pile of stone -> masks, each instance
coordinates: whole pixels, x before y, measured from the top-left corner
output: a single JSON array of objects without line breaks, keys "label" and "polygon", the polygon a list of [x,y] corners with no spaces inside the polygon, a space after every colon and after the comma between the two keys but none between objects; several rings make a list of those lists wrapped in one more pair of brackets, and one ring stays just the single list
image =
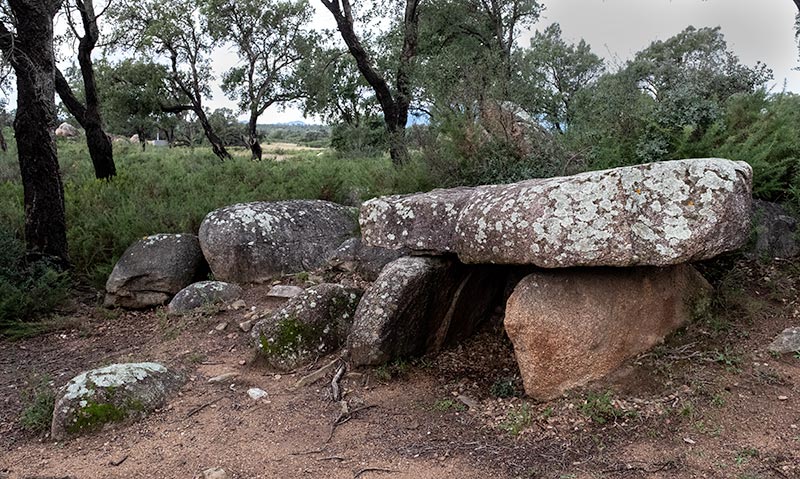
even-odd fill
[{"label": "pile of stone", "polygon": [[[469,335],[485,320],[504,312],[505,328],[514,345],[527,394],[542,400],[605,375],[629,358],[655,345],[704,306],[710,286],[690,264],[739,248],[750,235],[752,169],[747,164],[719,159],[694,159],[642,165],[564,177],[378,198],[364,203],[356,224],[357,210],[323,201],[291,201],[232,205],[209,213],[195,235],[155,235],[139,241],[126,251],[107,282],[108,306],[147,307],[170,302],[170,312],[188,312],[205,304],[235,300],[243,294],[239,284],[270,281],[285,274],[331,268],[358,274],[371,283],[364,289],[325,283],[294,295],[282,309],[258,320],[251,332],[255,345],[274,356],[273,365],[290,368],[345,345],[354,365],[377,365],[398,357],[426,354]],[[211,271],[216,281],[196,283]]]},{"label": "pile of stone", "polygon": [[[349,343],[355,362],[371,363],[385,359],[389,353],[382,353],[386,335],[423,335],[428,349],[444,335],[442,321],[473,323],[471,317],[454,314],[443,321],[437,312],[426,312],[422,321],[402,310],[427,304],[428,296],[442,293],[443,277],[456,277],[488,265],[525,265],[536,268],[516,284],[506,303],[504,326],[513,344],[527,395],[544,400],[607,374],[626,360],[657,344],[704,306],[710,286],[690,264],[742,247],[750,232],[752,169],[745,163],[713,158],[664,162],[585,173],[569,177],[533,180],[512,184],[438,190],[428,193],[372,199],[362,206],[360,220],[363,239],[368,245],[407,250],[429,257],[410,258],[402,276],[387,267],[361,302]],[[406,296],[392,295],[392,289],[417,287],[424,276],[434,277],[425,290]],[[468,304],[481,297],[480,292],[467,294],[467,312],[484,314],[483,304]],[[376,328],[370,322],[387,322],[385,315],[395,315],[395,325]],[[480,288],[488,289],[499,283],[484,281]]]}]

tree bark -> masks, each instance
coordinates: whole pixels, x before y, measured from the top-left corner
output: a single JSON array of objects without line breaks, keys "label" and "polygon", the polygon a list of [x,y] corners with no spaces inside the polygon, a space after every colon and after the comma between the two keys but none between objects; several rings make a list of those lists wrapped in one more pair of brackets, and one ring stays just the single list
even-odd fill
[{"label": "tree bark", "polygon": [[202,108],[199,108],[194,111],[204,131],[206,137],[211,145],[213,153],[222,161],[228,159],[232,159],[231,155],[226,150],[222,141],[215,132]]},{"label": "tree bark", "polygon": [[44,0],[8,0],[16,21],[16,31],[13,35],[4,25],[0,27],[0,45],[15,71],[17,79],[17,113],[14,123],[24,194],[25,220],[25,238],[29,254],[54,258],[65,267],[69,261],[66,234],[64,192],[59,169],[54,131],[57,121],[55,98],[55,59],[53,45],[53,18],[60,5],[60,1]]},{"label": "tree bark", "polygon": [[409,157],[405,136],[405,132],[412,91],[408,71],[416,55],[418,42],[419,0],[406,0],[403,25],[404,31],[404,40],[396,76],[396,92],[393,94],[386,79],[375,70],[367,52],[355,32],[350,0],[320,0],[323,4],[334,16],[339,31],[357,65],[360,72],[375,93],[384,115],[384,121],[390,144],[390,153],[393,163],[397,165],[405,163]]},{"label": "tree bark", "polygon": [[251,114],[249,119],[248,126],[248,145],[251,150],[251,158],[258,161],[262,160],[263,152],[258,138],[257,129],[257,115]]},{"label": "tree bark", "polygon": [[60,70],[56,74],[56,90],[68,110],[85,130],[87,145],[94,168],[96,177],[100,179],[109,179],[116,175],[116,170],[113,155],[113,148],[111,140],[103,130],[100,104],[91,57],[92,52],[99,38],[99,32],[92,0],[76,0],[76,8],[81,17],[84,31],[84,35],[79,37],[78,54],[78,59],[85,91],[85,105],[78,100]]}]

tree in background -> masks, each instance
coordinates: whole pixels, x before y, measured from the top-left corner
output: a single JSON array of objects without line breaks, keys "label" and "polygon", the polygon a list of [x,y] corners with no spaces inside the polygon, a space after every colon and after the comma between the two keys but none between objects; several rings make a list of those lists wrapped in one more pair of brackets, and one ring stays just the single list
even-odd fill
[{"label": "tree in background", "polygon": [[552,24],[543,31],[537,32],[530,42],[530,47],[519,52],[517,62],[520,75],[512,84],[512,97],[530,114],[542,120],[546,125],[559,133],[563,133],[571,123],[573,112],[572,103],[579,92],[595,83],[605,69],[604,61],[592,52],[590,47],[583,39],[577,44],[568,44],[561,38],[561,27],[557,24]]},{"label": "tree in background", "polygon": [[178,0],[167,3],[156,0],[145,0],[140,2],[121,4],[113,12],[118,33],[141,52],[148,52],[165,56],[169,64],[169,76],[170,94],[173,105],[163,107],[164,112],[177,113],[189,111],[194,113],[201,125],[215,155],[222,160],[231,158],[209,121],[203,106],[203,99],[210,94],[210,82],[213,77],[211,72],[209,56],[214,44],[208,30],[207,20],[201,12],[199,0]]},{"label": "tree in background", "polygon": [[303,110],[305,115],[317,115],[330,125],[343,124],[357,129],[366,119],[376,117],[380,109],[375,102],[373,91],[361,75],[353,58],[348,52],[337,48],[318,48],[313,50],[302,61],[298,69],[298,76],[303,93]]},{"label": "tree in background", "polygon": [[699,139],[723,114],[726,102],[732,95],[753,92],[771,78],[771,71],[760,63],[753,67],[742,65],[730,51],[718,27],[697,29],[689,27],[678,34],[664,41],[658,41],[641,51],[618,72],[604,75],[595,87],[589,88],[582,97],[575,115],[573,140],[587,145],[595,141],[594,156],[598,166],[623,161],[627,163],[657,161],[674,158],[681,138],[687,132],[695,139]]},{"label": "tree in background", "polygon": [[95,63],[96,76],[98,81],[98,94],[105,113],[106,122],[110,131],[128,136],[136,134],[144,151],[147,139],[154,130],[161,129],[169,131],[168,121],[164,112],[164,99],[168,97],[168,72],[166,67],[152,62],[146,62],[127,59],[115,64],[110,64],[105,58]]},{"label": "tree in background", "polygon": [[257,132],[258,119],[270,106],[298,99],[302,97],[295,74],[298,65],[316,42],[316,35],[308,28],[313,12],[306,0],[209,0],[204,9],[209,22],[211,35],[217,40],[230,42],[238,53],[241,63],[224,74],[222,87],[231,99],[237,100],[241,111],[249,113],[247,142],[250,147],[253,159],[261,160],[262,152]]},{"label": "tree in background", "polygon": [[15,73],[17,81],[17,111],[14,126],[24,193],[26,246],[30,254],[53,257],[65,266],[69,260],[66,233],[64,190],[60,175],[55,138],[53,133],[57,120],[55,100],[55,66],[53,18],[60,8],[61,0],[8,0],[2,4],[7,15],[0,24],[0,48]]},{"label": "tree in background", "polygon": [[412,71],[417,55],[421,0],[405,0],[401,14],[394,19],[401,37],[399,55],[392,56],[394,68],[381,69],[372,57],[370,51],[355,30],[356,18],[350,0],[320,0],[334,18],[341,36],[361,73],[374,92],[383,114],[383,118],[389,140],[390,155],[394,164],[404,164],[408,159],[408,150],[405,139],[405,131],[413,94]]},{"label": "tree in background", "polygon": [[[99,40],[100,32],[97,19],[104,14],[106,10],[96,13],[92,0],[68,0],[64,5],[65,15],[72,34],[78,41],[78,50],[77,55],[82,81],[84,102],[78,98],[60,70],[56,69],[56,89],[64,105],[84,129],[88,148],[97,179],[109,179],[116,174],[111,140],[104,130],[101,112],[101,105],[91,55]],[[80,18],[81,28],[76,25],[75,14]]]}]

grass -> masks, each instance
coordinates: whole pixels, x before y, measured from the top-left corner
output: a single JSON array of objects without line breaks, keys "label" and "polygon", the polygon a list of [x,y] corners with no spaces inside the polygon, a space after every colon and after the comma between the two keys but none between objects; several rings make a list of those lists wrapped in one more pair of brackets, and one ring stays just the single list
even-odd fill
[{"label": "grass", "polygon": [[597,424],[604,424],[610,421],[632,417],[637,414],[633,411],[627,411],[614,405],[612,391],[608,391],[604,393],[589,392],[584,401],[578,408],[581,413],[588,417]]},{"label": "grass", "polygon": [[452,410],[456,411],[461,412],[466,410],[466,406],[459,402],[449,398],[445,398],[436,401],[433,405],[433,410],[441,412],[446,412]]},{"label": "grass", "polygon": [[[151,148],[142,153],[136,145],[115,144],[115,159],[119,175],[111,181],[95,180],[84,142],[59,140],[59,155],[65,190],[70,255],[77,273],[96,287],[102,287],[111,269],[124,250],[138,238],[155,233],[195,233],[206,214],[214,209],[240,202],[298,199],[320,199],[343,203],[351,203],[379,195],[424,190],[434,187],[425,167],[417,161],[396,169],[386,156],[368,158],[340,157],[330,150],[323,153],[296,151],[289,160],[254,162],[245,157],[221,162],[206,148],[184,149]],[[24,223],[21,184],[14,145],[7,153],[0,153],[0,224],[20,238]]]},{"label": "grass", "polygon": [[526,401],[520,405],[513,408],[508,411],[504,420],[499,425],[500,429],[513,436],[518,436],[521,432],[532,424],[534,418],[532,410],[530,406]]},{"label": "grass", "polygon": [[504,377],[496,380],[492,385],[490,389],[490,394],[495,397],[502,398],[507,398],[512,397],[518,395],[518,391],[516,387],[514,378]]},{"label": "grass", "polygon": [[49,378],[45,377],[40,379],[36,385],[23,396],[23,401],[27,403],[22,412],[19,419],[21,427],[28,431],[38,433],[43,433],[49,430],[51,425],[56,396],[55,392],[50,385]]}]

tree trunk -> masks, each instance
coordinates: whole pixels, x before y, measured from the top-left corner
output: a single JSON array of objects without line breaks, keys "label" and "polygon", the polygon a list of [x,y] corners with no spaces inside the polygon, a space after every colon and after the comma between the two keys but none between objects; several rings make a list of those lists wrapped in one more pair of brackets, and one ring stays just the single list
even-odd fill
[{"label": "tree trunk", "polygon": [[257,129],[257,116],[251,115],[248,124],[248,132],[249,136],[248,140],[248,144],[251,150],[251,159],[259,161],[262,160],[263,152],[258,138]]},{"label": "tree trunk", "polygon": [[232,159],[231,155],[226,150],[221,140],[214,131],[205,113],[202,109],[196,109],[195,112],[204,130],[205,136],[209,141],[215,155],[223,161]]},{"label": "tree trunk", "polygon": [[374,68],[368,53],[355,32],[350,0],[321,0],[323,4],[333,15],[341,35],[361,74],[373,90],[384,114],[385,127],[389,137],[391,158],[395,165],[403,164],[409,157],[405,137],[405,131],[412,92],[408,71],[417,53],[419,16],[419,0],[406,0],[403,24],[404,32],[403,44],[396,79],[396,92],[393,94],[386,79]]},{"label": "tree trunk", "polygon": [[98,105],[94,104],[85,106],[77,99],[60,70],[56,70],[55,82],[56,90],[67,109],[75,118],[85,131],[88,150],[94,167],[96,178],[101,179],[109,179],[116,175],[116,170],[113,158],[113,147],[110,139],[103,130]]},{"label": "tree trunk", "polygon": [[13,40],[13,53],[9,56],[17,78],[17,113],[14,123],[24,194],[25,220],[25,237],[28,251],[34,255],[52,257],[64,265],[68,264],[64,194],[59,169],[54,131],[57,121],[55,98],[55,59],[53,45],[53,18],[58,8],[58,2],[38,2],[19,0],[9,0],[16,19],[16,34]]}]

